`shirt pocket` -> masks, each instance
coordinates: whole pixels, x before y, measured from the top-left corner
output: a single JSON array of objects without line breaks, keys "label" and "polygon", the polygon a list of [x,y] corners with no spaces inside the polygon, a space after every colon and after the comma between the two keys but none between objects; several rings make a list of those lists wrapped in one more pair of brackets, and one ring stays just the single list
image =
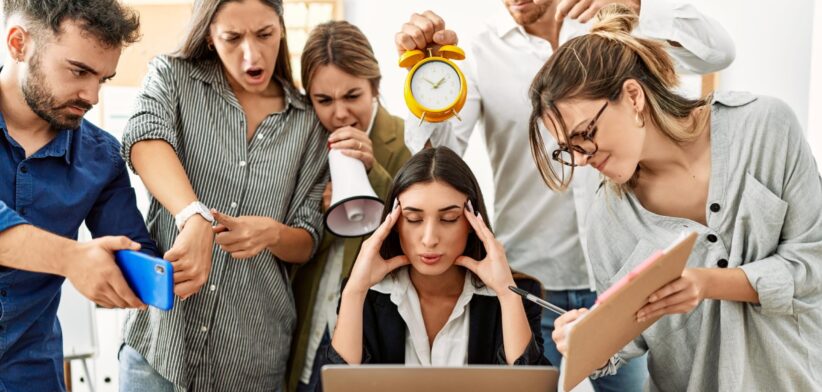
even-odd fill
[{"label": "shirt pocket", "polygon": [[774,253],[780,241],[782,229],[787,210],[788,203],[780,198],[749,173],[746,173],[740,204],[735,219],[733,239],[734,249],[738,250],[738,254],[732,255],[740,258],[741,264],[766,258]]}]

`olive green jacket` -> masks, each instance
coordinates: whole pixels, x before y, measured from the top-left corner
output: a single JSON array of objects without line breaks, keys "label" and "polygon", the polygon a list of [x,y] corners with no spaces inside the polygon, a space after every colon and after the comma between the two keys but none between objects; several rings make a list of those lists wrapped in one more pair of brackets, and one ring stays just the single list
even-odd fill
[{"label": "olive green jacket", "polygon": [[[338,238],[326,230],[321,243],[314,258],[294,271],[292,282],[297,312],[297,320],[288,367],[287,391],[295,391],[303,370],[309,338],[313,309],[322,274],[325,268],[329,251],[332,245]],[[370,136],[373,146],[375,162],[368,175],[369,181],[377,195],[384,200],[390,190],[394,176],[400,168],[412,155],[404,143],[404,122],[401,118],[390,115],[384,108],[379,107]],[[344,250],[342,274],[341,278],[348,278],[363,241],[366,237],[344,239]]]}]

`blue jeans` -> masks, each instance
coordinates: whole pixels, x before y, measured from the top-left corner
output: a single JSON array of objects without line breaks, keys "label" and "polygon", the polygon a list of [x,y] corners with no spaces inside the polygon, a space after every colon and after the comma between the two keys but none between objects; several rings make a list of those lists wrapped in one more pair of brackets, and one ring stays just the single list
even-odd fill
[{"label": "blue jeans", "polygon": [[[624,391],[642,391],[648,376],[647,363],[647,355],[636,358],[632,359],[621,367],[615,375],[590,380],[595,391],[599,392]],[[581,290],[553,291],[545,291],[546,300],[566,310],[570,310],[584,307],[590,309],[594,304],[597,297],[596,293],[587,289]],[[561,364],[562,356],[558,351],[551,335],[554,329],[554,321],[559,316],[550,311],[543,310],[541,328],[544,341],[544,352],[549,361],[559,369]]]},{"label": "blue jeans", "polygon": [[150,365],[140,353],[130,346],[123,344],[120,349],[118,357],[119,361],[119,387],[120,392],[141,392],[145,391],[160,392],[173,392],[175,386],[171,382],[164,378]]},{"label": "blue jeans", "polygon": [[296,391],[299,392],[312,392],[316,391],[320,382],[322,365],[321,361],[320,350],[324,350],[327,345],[329,345],[331,340],[328,328],[326,328],[319,345],[312,365],[312,372],[308,384],[304,383],[301,381],[298,383]]}]

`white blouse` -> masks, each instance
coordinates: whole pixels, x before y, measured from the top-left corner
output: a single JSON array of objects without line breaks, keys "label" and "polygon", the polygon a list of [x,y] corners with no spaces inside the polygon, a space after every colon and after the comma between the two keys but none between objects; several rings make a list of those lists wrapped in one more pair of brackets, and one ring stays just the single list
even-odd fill
[{"label": "white blouse", "polygon": [[473,295],[497,296],[494,292],[486,286],[479,288],[475,287],[472,280],[472,274],[466,273],[462,292],[455,305],[447,322],[435,337],[433,344],[429,346],[429,341],[422,314],[418,295],[410,279],[408,266],[386,277],[383,281],[372,287],[373,290],[386,294],[390,294],[390,299],[396,306],[407,327],[405,350],[405,365],[434,366],[462,366],[467,364],[468,338],[469,340],[470,309],[469,304]]}]

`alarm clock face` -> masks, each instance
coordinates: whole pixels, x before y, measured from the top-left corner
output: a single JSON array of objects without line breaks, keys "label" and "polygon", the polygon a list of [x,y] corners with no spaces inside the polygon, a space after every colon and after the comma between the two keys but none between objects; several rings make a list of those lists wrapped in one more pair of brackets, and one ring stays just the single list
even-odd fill
[{"label": "alarm clock face", "polygon": [[461,81],[458,72],[450,65],[442,61],[434,60],[425,63],[419,66],[415,71],[411,81],[411,92],[415,100],[422,106],[433,111],[443,111],[449,109],[455,102],[459,96],[461,89]]}]

